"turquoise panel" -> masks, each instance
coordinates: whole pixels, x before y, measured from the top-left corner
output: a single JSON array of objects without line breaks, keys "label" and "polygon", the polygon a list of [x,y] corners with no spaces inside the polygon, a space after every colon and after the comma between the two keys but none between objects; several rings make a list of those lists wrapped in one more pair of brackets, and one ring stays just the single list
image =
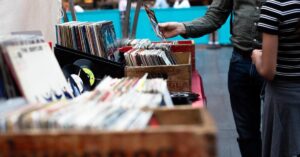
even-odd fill
[{"label": "turquoise panel", "polygon": [[[154,9],[157,16],[159,22],[163,22],[176,21],[180,22],[189,21],[200,17],[204,15],[207,9],[206,5],[199,7],[193,7],[185,9],[175,9],[171,8],[167,9]],[[120,38],[121,36],[120,19],[119,10],[93,10],[91,11],[86,11],[83,13],[77,13],[78,21],[94,21],[109,20],[113,21],[116,31],[117,37]],[[140,13],[138,25],[136,38],[148,38],[154,41],[158,41],[159,39],[155,34],[143,8]],[[219,42],[222,44],[231,44],[229,39],[230,35],[230,23],[228,19],[227,22],[220,28],[218,32],[219,38]],[[195,40],[197,44],[207,44],[209,39],[208,35],[207,35],[200,38],[196,38]],[[134,12],[132,9],[131,16],[131,25],[133,22]],[[180,40],[184,38],[179,37],[174,38],[169,39],[171,40]],[[70,16],[69,12],[68,14],[69,18]]]}]

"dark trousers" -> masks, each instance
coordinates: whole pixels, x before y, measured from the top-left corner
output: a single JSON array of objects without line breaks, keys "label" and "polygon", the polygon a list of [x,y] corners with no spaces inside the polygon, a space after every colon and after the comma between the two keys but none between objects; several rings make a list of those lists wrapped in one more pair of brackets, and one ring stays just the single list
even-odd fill
[{"label": "dark trousers", "polygon": [[260,95],[262,87],[263,80],[257,72],[255,67],[252,63],[250,56],[240,55],[244,52],[238,52],[234,49],[230,63],[228,78],[228,85],[230,96],[231,105],[236,126],[237,131],[239,136],[237,140],[241,151],[242,157],[261,157],[261,134],[260,130],[261,114],[261,102]]}]

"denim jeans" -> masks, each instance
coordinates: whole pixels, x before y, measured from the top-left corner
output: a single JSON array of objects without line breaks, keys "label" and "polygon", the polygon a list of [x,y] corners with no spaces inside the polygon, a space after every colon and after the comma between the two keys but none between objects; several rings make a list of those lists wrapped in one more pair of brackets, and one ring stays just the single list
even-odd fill
[{"label": "denim jeans", "polygon": [[250,57],[242,56],[239,52],[233,51],[229,69],[228,78],[228,85],[232,110],[238,134],[238,141],[241,153],[243,157],[261,157],[261,134],[260,130],[261,114],[261,103],[260,94],[262,89],[263,81],[262,77],[260,77],[256,70],[255,65],[253,65]]}]

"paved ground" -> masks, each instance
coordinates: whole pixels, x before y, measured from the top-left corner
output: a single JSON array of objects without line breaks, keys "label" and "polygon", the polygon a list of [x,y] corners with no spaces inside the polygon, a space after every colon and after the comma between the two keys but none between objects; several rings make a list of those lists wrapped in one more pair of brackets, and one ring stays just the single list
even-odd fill
[{"label": "paved ground", "polygon": [[230,57],[231,57],[232,47],[226,47],[219,49],[208,49],[198,46],[196,52],[196,66],[203,79],[205,93],[208,101],[207,107],[210,112],[213,116],[217,124],[218,130],[218,157],[241,157],[236,140],[237,136],[235,129],[235,125],[233,119],[230,103],[227,85],[227,77]]}]

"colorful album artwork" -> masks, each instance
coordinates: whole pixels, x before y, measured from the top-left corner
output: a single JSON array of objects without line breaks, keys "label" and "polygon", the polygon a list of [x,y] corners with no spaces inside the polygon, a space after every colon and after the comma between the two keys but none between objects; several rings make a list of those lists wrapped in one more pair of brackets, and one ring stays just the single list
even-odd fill
[{"label": "colorful album artwork", "polygon": [[163,37],[163,33],[159,30],[158,21],[153,10],[151,10],[148,6],[144,4],[145,9],[151,24],[153,29],[158,37],[162,39],[160,40],[166,40],[164,36]]}]

